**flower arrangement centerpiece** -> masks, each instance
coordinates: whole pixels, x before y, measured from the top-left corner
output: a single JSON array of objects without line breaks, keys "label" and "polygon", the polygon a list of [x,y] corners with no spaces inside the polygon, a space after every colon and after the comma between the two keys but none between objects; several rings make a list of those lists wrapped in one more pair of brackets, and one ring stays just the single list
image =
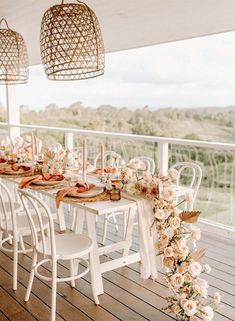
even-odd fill
[{"label": "flower arrangement centerpiece", "polygon": [[67,154],[66,150],[61,147],[61,148],[56,151],[49,148],[47,148],[44,152],[44,162],[42,167],[42,171],[48,173],[52,175],[63,174],[67,165],[68,160],[67,158]]},{"label": "flower arrangement centerpiece", "polygon": [[12,140],[8,137],[6,137],[1,141],[0,146],[0,157],[3,158],[9,162],[16,163],[22,163],[27,161],[28,157],[27,151],[28,145],[26,141],[21,137],[19,136]]},{"label": "flower arrangement centerpiece", "polygon": [[214,315],[214,311],[218,306],[220,302],[220,294],[216,292],[210,299],[208,295],[208,282],[201,277],[201,273],[210,273],[211,269],[209,265],[200,263],[201,260],[205,254],[205,249],[197,250],[195,246],[196,242],[200,239],[201,233],[200,229],[196,227],[190,227],[188,223],[192,224],[197,222],[200,212],[194,211],[185,211],[181,212],[176,207],[180,204],[175,204],[175,195],[173,185],[174,180],[177,178],[178,172],[173,169],[168,170],[168,175],[164,176],[159,174],[153,175],[146,171],[140,179],[136,173],[139,166],[137,160],[131,162],[137,166],[127,166],[121,170],[121,178],[124,190],[130,194],[141,196],[151,202],[153,213],[153,223],[151,228],[156,228],[158,233],[158,239],[156,243],[157,254],[162,256],[163,264],[167,270],[164,277],[170,290],[172,290],[172,295],[167,298],[168,305],[164,309],[176,315],[178,320],[187,321],[197,321],[202,320],[207,321],[211,321]]}]

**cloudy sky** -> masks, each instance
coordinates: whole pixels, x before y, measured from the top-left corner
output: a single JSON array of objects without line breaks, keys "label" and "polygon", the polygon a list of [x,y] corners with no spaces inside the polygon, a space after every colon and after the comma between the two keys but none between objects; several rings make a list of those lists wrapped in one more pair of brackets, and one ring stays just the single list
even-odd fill
[{"label": "cloudy sky", "polygon": [[19,105],[27,105],[34,109],[41,109],[52,102],[64,107],[76,101],[82,101],[84,105],[96,107],[102,104],[109,104],[119,107],[125,106],[134,108],[149,105],[151,109],[173,106],[178,107],[223,106],[235,104],[235,31],[225,34],[182,41],[172,43],[113,53],[106,55],[106,66],[105,75],[91,80],[68,82],[55,82],[47,80],[42,66],[30,67],[30,79],[28,84],[17,86],[17,101]]}]

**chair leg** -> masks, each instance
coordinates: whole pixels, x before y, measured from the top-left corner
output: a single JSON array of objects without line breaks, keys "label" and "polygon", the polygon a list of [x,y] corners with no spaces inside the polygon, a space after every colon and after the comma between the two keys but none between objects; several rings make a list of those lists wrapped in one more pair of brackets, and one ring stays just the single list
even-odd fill
[{"label": "chair leg", "polygon": [[94,265],[93,250],[91,250],[93,251],[89,253],[90,270],[91,279],[91,283],[93,298],[96,305],[99,305],[99,301],[96,291],[94,284],[94,267],[95,269]]},{"label": "chair leg", "polygon": [[37,261],[37,253],[34,251],[33,255],[32,264],[29,280],[27,289],[25,297],[24,301],[25,299],[26,303],[29,299],[29,298],[31,291],[32,287],[35,274],[35,268]]},{"label": "chair leg", "polygon": [[18,239],[14,239],[13,237],[13,290],[17,290],[17,280],[18,264]]},{"label": "chair leg", "polygon": [[77,209],[75,206],[73,209],[72,217],[72,221],[70,230],[73,231],[75,230],[76,222],[77,213]]},{"label": "chair leg", "polygon": [[19,239],[21,248],[24,254],[26,253],[25,244],[24,246],[23,236],[20,236]]},{"label": "chair leg", "polygon": [[105,214],[104,219],[103,231],[103,235],[101,243],[103,246],[105,243],[107,233],[108,221],[108,214]]},{"label": "chair leg", "polygon": [[[75,268],[74,264],[75,266],[74,261],[72,258],[70,261],[70,276],[73,277],[74,277],[75,273],[74,268],[75,270]],[[75,285],[75,280],[73,280],[75,279],[71,280],[71,287],[73,287],[74,289]]]},{"label": "chair leg", "polygon": [[116,218],[114,215],[113,218],[115,225],[116,232],[120,231],[119,230],[119,229]]},{"label": "chair leg", "polygon": [[56,299],[57,281],[57,262],[55,261],[53,262],[52,263],[52,285],[51,302],[51,321],[56,321]]}]

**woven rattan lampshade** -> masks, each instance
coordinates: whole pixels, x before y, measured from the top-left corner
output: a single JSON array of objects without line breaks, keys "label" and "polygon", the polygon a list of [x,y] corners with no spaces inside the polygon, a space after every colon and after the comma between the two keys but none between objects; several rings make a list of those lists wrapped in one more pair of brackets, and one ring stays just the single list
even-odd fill
[{"label": "woven rattan lampshade", "polygon": [[40,40],[41,46],[41,55],[43,64],[48,78],[54,80],[75,80],[92,78],[104,74],[104,48],[102,36],[98,20],[94,12],[83,2],[77,1],[79,3],[65,3],[62,0],[62,3],[54,6],[47,10],[42,19]]},{"label": "woven rattan lampshade", "polygon": [[[28,79],[28,56],[26,46],[23,37],[18,33],[10,29],[5,19],[1,19],[0,23],[0,84],[19,84],[26,83]],[[1,27],[1,26],[4,21],[6,25],[6,28]]]}]

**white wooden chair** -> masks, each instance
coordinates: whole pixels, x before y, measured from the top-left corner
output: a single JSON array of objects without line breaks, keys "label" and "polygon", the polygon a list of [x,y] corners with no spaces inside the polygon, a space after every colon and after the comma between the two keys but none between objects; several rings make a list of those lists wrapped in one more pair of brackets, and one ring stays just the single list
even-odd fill
[{"label": "white wooden chair", "polygon": [[[99,305],[98,297],[96,293],[96,290],[93,285],[94,281],[93,245],[91,238],[85,235],[72,233],[64,233],[55,235],[53,218],[50,210],[46,204],[38,197],[24,190],[18,190],[29,220],[33,238],[33,256],[32,267],[26,294],[25,301],[28,301],[31,292],[33,281],[35,274],[39,279],[52,282],[51,321],[56,321],[56,296],[57,282],[71,282],[71,286],[75,288],[75,280],[82,277],[90,271],[91,273],[91,281],[93,296],[95,303]],[[70,262],[70,276],[62,278],[57,277],[57,260],[64,260]],[[49,225],[49,234],[47,235],[42,227],[38,233],[33,220],[32,209],[36,214],[40,223],[44,214],[47,218]],[[51,277],[44,276],[38,271],[39,267],[48,262],[50,263],[52,268]],[[84,264],[86,268],[82,273],[75,273],[75,259]],[[89,262],[82,258],[87,255],[89,256]],[[38,261],[38,255],[42,256],[42,259]]]},{"label": "white wooden chair", "polygon": [[[17,290],[17,281],[18,259],[18,254],[28,252],[33,250],[29,249],[26,250],[24,246],[23,237],[31,235],[31,230],[28,221],[27,216],[22,212],[20,213],[15,210],[13,199],[8,188],[0,181],[0,249],[5,252],[13,253],[13,290]],[[47,229],[48,227],[47,221],[43,217],[42,221],[42,225],[43,229]],[[35,221],[35,225],[37,230],[40,228],[35,220],[35,216],[33,216],[33,220]],[[21,248],[19,250],[19,242]],[[12,245],[11,247],[8,245]]]},{"label": "white wooden chair", "polygon": [[[191,202],[187,201],[185,203],[184,209],[187,210],[193,210],[198,191],[201,183],[202,175],[202,170],[200,166],[196,163],[194,162],[179,162],[170,167],[176,169],[178,172],[178,176],[176,180],[176,195],[178,195],[176,200],[176,204],[178,202],[178,198],[182,195],[186,195],[187,193],[191,194],[192,198]],[[185,180],[186,182],[183,181]]]}]

